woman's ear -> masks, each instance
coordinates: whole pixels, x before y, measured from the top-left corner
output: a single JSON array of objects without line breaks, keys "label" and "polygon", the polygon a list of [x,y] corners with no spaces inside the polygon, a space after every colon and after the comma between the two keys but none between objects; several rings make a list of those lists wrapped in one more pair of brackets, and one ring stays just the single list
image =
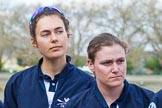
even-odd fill
[{"label": "woman's ear", "polygon": [[69,39],[71,37],[69,36],[73,36],[72,35],[71,31],[67,31],[67,35]]},{"label": "woman's ear", "polygon": [[87,63],[90,70],[95,74],[94,68],[94,64],[91,59],[87,59]]},{"label": "woman's ear", "polygon": [[35,38],[31,38],[31,43],[34,48],[38,48],[37,43]]}]

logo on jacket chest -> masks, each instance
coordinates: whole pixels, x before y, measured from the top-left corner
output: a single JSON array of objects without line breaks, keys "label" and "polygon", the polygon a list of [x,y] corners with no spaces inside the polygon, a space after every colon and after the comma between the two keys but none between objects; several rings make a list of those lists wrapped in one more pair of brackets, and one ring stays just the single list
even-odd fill
[{"label": "logo on jacket chest", "polygon": [[59,99],[57,99],[58,104],[57,105],[61,107],[59,108],[64,108],[66,104],[70,99],[68,98],[64,98],[63,100]]},{"label": "logo on jacket chest", "polygon": [[148,108],[156,108],[156,104],[153,102],[151,102]]}]

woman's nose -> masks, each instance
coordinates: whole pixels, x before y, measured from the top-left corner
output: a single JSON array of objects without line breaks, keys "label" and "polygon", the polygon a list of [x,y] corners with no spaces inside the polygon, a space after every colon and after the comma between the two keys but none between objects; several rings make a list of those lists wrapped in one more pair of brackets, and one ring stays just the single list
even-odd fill
[{"label": "woman's nose", "polygon": [[112,69],[113,67],[112,71],[114,72],[118,72],[119,70],[119,68],[117,64],[115,63],[114,62]]},{"label": "woman's nose", "polygon": [[58,42],[57,37],[55,33],[52,33],[51,36],[51,42],[57,42],[57,40]]}]

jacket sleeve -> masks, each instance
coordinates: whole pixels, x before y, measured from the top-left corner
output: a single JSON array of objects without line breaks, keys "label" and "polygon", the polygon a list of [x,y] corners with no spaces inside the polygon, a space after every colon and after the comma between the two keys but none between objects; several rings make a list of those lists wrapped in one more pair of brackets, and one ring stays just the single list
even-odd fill
[{"label": "jacket sleeve", "polygon": [[15,85],[17,85],[15,75],[13,75],[8,81],[5,87],[4,96],[4,108],[18,108],[17,100],[18,94],[18,87]]}]

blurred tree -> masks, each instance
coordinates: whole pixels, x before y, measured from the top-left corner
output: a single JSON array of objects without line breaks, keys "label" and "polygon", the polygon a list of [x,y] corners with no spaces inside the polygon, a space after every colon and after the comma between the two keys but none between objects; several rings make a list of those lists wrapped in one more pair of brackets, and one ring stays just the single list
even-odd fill
[{"label": "blurred tree", "polygon": [[133,62],[130,56],[128,56],[127,59],[127,74],[132,74],[132,72],[134,69]]},{"label": "blurred tree", "polygon": [[[78,2],[74,0],[69,3],[70,5],[61,2],[57,4],[52,4],[55,6],[62,9],[68,18],[70,22],[70,26],[72,35],[69,45],[69,53],[72,57],[72,62],[78,65],[82,65],[86,64],[80,62],[85,62],[86,57],[86,51],[88,43],[93,37],[99,33],[104,32],[109,32],[114,34],[118,36],[127,42],[130,46],[130,50],[128,62],[128,69],[132,70],[138,68],[141,64],[145,58],[146,50],[148,47],[151,48],[151,52],[155,54],[159,61],[162,67],[162,27],[162,8],[158,4],[158,0],[146,0],[148,1],[143,0],[137,1],[139,0],[133,0],[125,2],[125,0],[115,1],[110,1],[106,3],[95,2],[90,4],[83,1]],[[8,5],[8,1],[2,0],[0,10],[0,35],[1,39],[0,46],[0,64],[2,64],[1,61],[2,56],[7,56],[9,60],[11,56],[12,57],[16,57],[21,65],[25,66],[26,65],[31,65],[41,56],[36,49],[33,49],[30,43],[30,39],[28,27],[28,21],[33,11],[41,4],[26,6],[25,4],[13,5]],[[83,56],[85,57],[79,58]]]},{"label": "blurred tree", "polygon": [[2,58],[5,54],[7,59],[8,58],[11,56],[11,53],[10,53],[13,48],[11,41],[13,40],[13,39],[8,32],[8,28],[7,24],[9,23],[8,19],[9,19],[8,13],[9,15],[9,13],[6,8],[7,6],[8,5],[3,2],[0,2],[0,20],[1,18],[0,23],[0,36],[1,40],[0,45],[0,66],[1,64],[0,68],[2,68],[2,67],[5,62],[4,60],[2,64]]},{"label": "blurred tree", "polygon": [[146,4],[147,8],[145,19],[146,24],[144,28],[143,29],[144,34],[146,35],[147,45],[148,45],[150,49],[152,54],[150,55],[156,55],[152,58],[154,62],[159,63],[159,65],[157,68],[154,64],[155,68],[159,69],[158,68],[162,69],[162,25],[161,27],[162,23],[162,9],[160,5],[158,5],[158,1],[156,0],[149,0],[151,1]]},{"label": "blurred tree", "polygon": [[[111,5],[106,4],[102,5],[102,12],[98,14],[97,15],[105,19],[95,20],[97,25],[99,29],[100,25],[102,27],[101,31],[107,31],[113,33],[117,35],[124,40],[127,41],[131,49],[130,52],[129,56],[131,56],[131,61],[133,61],[131,65],[134,67],[135,71],[140,67],[142,72],[142,70],[144,71],[141,66],[142,66],[146,49],[148,46],[146,45],[152,45],[151,47],[154,49],[160,62],[161,64],[162,58],[161,60],[162,54],[162,43],[161,39],[162,37],[161,33],[162,27],[160,26],[162,21],[161,18],[162,20],[161,8],[157,8],[157,4],[160,3],[156,0],[149,0],[147,1],[143,0],[139,1],[137,0],[133,0],[125,2],[125,0],[120,0],[122,1],[113,1],[109,4]],[[148,28],[150,29],[148,31],[147,27]],[[155,32],[150,32],[153,31]],[[128,66],[129,68],[129,63]]]},{"label": "blurred tree", "polygon": [[[75,1],[71,1],[70,6],[68,5],[66,6],[65,4],[64,6],[60,4],[57,6],[60,7],[64,10],[66,16],[69,18],[70,24],[71,33],[72,33],[70,40],[68,53],[72,56],[72,61],[74,64],[75,62],[77,66],[79,61],[81,56],[86,56],[86,51],[87,45],[89,41],[95,33],[97,29],[97,27],[94,23],[93,20],[95,20],[95,14],[97,14],[99,10],[95,8],[93,8],[90,4],[86,4],[86,2],[81,2],[78,4],[79,3]],[[85,57],[83,58],[84,60],[82,61],[85,61]],[[84,62],[83,64],[85,64]]]},{"label": "blurred tree", "polygon": [[158,58],[155,56],[151,56],[151,57],[145,60],[144,66],[148,69],[152,70],[154,73],[152,74],[162,74],[161,71],[162,73],[161,69],[162,71],[162,69],[159,62]]},{"label": "blurred tree", "polygon": [[13,10],[11,14],[12,14],[12,16],[10,20],[10,24],[12,24],[11,29],[13,34],[11,35],[14,37],[15,37],[14,43],[11,43],[14,45],[15,49],[13,53],[14,57],[15,57],[20,61],[21,59],[21,64],[22,66],[26,66],[33,65],[40,57],[39,51],[38,51],[31,46],[31,42],[30,39],[31,39],[29,31],[29,19],[32,14],[33,14],[33,10],[35,10],[37,9],[39,5],[34,6],[29,8],[29,6],[24,5],[20,4],[22,5],[18,5],[11,10]]},{"label": "blurred tree", "polygon": [[[6,58],[4,62],[8,61],[6,60],[10,60],[13,58],[19,58],[20,61],[20,59],[24,62],[24,66],[28,65],[32,65],[35,60],[36,59],[40,57],[32,48],[30,44],[30,37],[28,27],[28,21],[29,17],[30,9],[35,8],[34,6],[31,8],[23,4],[18,5],[14,6],[6,3],[8,2],[6,1],[4,1],[0,3],[2,4],[0,8],[0,19],[1,17],[0,24],[0,35],[1,39],[0,46],[0,64],[5,64],[3,63],[2,62],[2,57],[4,57]],[[34,59],[32,58],[37,57]]]},{"label": "blurred tree", "polygon": [[99,27],[103,28],[100,30],[103,31],[110,32],[118,36],[123,40],[125,40],[128,44],[130,48],[130,52],[129,55],[131,58],[128,62],[133,61],[131,63],[131,64],[128,63],[128,67],[135,67],[132,69],[136,69],[136,67],[138,67],[140,61],[138,60],[141,60],[144,53],[145,43],[146,43],[145,36],[141,36],[144,34],[141,31],[143,27],[143,23],[144,17],[143,19],[144,14],[144,10],[140,10],[143,6],[144,2],[143,2],[144,0],[141,1],[133,0],[130,2],[125,2],[125,0],[122,0],[118,1],[112,1],[109,5],[107,4],[101,5],[103,6],[99,8],[102,9],[102,12],[97,15],[102,17],[99,17],[104,19],[100,20],[96,20],[96,24],[97,24],[99,29]]}]

